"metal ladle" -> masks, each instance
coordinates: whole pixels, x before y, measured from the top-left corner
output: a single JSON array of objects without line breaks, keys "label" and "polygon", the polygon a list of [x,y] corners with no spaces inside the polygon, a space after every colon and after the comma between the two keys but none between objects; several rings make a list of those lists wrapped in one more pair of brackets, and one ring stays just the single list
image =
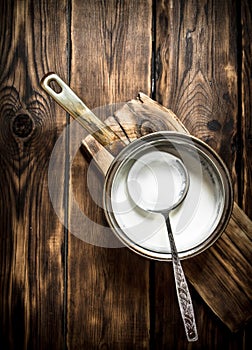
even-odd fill
[{"label": "metal ladle", "polygon": [[185,276],[183,270],[178,254],[172,231],[169,217],[170,211],[176,208],[184,199],[187,193],[189,185],[189,178],[187,170],[181,160],[177,157],[166,152],[157,151],[153,151],[142,156],[134,162],[127,175],[127,186],[128,192],[131,198],[136,205],[145,211],[162,214],[165,219],[171,250],[174,275],[178,300],[181,314],[183,321],[186,334],[188,341],[196,341],[198,337],[192,301]]}]

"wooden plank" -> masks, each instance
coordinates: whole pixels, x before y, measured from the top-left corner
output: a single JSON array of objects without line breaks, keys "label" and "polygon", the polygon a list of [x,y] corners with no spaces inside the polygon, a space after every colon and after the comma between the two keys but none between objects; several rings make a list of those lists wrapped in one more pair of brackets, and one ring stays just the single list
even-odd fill
[{"label": "wooden plank", "polygon": [[[242,328],[251,320],[252,312],[252,298],[251,294],[252,274],[252,269],[251,265],[252,257],[252,236],[251,238],[252,223],[249,219],[245,217],[243,212],[237,208],[233,212],[229,225],[218,241],[207,251],[194,258],[189,260],[184,263],[186,274],[195,288],[211,308],[232,331],[236,331]],[[205,260],[210,263],[204,263]]]},{"label": "wooden plank", "polygon": [[[104,122],[127,144],[132,141],[146,134],[154,131],[169,130],[189,133],[173,112],[162,106],[141,92],[139,92],[137,99],[129,101],[123,104],[119,109],[115,109],[113,116],[106,118]],[[115,158],[91,135],[88,135],[82,142],[84,150],[87,154],[88,159],[93,159],[100,172],[105,176],[110,165]]]},{"label": "wooden plank", "polygon": [[170,1],[157,3],[156,16],[157,20],[156,49],[156,73],[157,77],[156,90],[156,100],[163,105],[172,109],[192,135],[199,137],[206,142],[220,154],[232,173],[236,197],[238,198],[236,179],[237,177],[235,165],[236,157],[236,142],[238,101],[237,96],[237,72],[236,37],[237,28],[236,15],[236,6],[234,2],[230,1],[221,1],[201,2],[198,7],[193,1],[177,2]]},{"label": "wooden plank", "polygon": [[241,127],[243,150],[241,168],[242,166],[241,185],[241,195],[242,207],[249,216],[252,217],[252,189],[251,185],[252,181],[252,164],[251,160],[252,142],[252,124],[251,120],[252,112],[252,83],[251,79],[252,65],[252,18],[251,1],[241,1],[241,27],[243,36],[242,41],[241,59],[242,61],[241,84],[241,92],[242,110]]},{"label": "wooden plank", "polygon": [[[125,349],[134,347],[141,348],[148,348],[149,340],[149,261],[135,255],[125,248],[113,249],[98,247],[82,241],[71,235],[69,239],[69,251],[68,274],[69,281],[68,294],[68,347],[77,349],[86,348],[116,348]],[[72,4],[71,32],[72,36],[71,86],[90,108],[96,107],[127,100],[141,89],[150,94],[151,76],[151,39],[152,5],[151,1],[131,1],[121,2],[110,0],[105,2],[91,1],[80,1],[74,0]],[[91,224],[82,228],[90,235],[99,235],[107,224],[102,210],[92,199],[89,191],[91,186],[95,196],[102,194],[102,183],[95,172],[88,167],[80,152],[77,154],[71,169],[71,186],[70,199],[75,198],[82,212],[86,216],[90,218]],[[70,225],[74,218],[70,207],[69,212]],[[87,175],[89,171],[91,184],[87,184]],[[115,127],[120,130],[120,124]]]},{"label": "wooden plank", "polygon": [[[236,200],[238,200],[239,177],[236,171],[236,153],[237,149],[236,138],[238,121],[237,58],[236,36],[237,30],[236,4],[232,1],[213,1],[196,3],[192,1],[179,2],[169,1],[159,1],[156,6],[156,99],[165,106],[172,109],[191,133],[205,141],[219,153],[231,171],[233,179]],[[244,309],[240,309],[238,300],[236,304],[240,312],[246,310],[249,300],[244,294],[243,301],[247,301],[243,305]],[[157,272],[157,288],[161,289],[167,282],[159,278]],[[156,316],[157,319],[168,316],[169,308]],[[208,313],[203,304],[199,304],[204,314]],[[193,265],[192,258],[192,275],[197,269]],[[197,287],[197,278],[196,274],[193,282]],[[234,321],[231,329],[238,329]],[[222,319],[228,322],[227,317],[223,315]],[[244,321],[248,317],[244,313]],[[212,307],[214,302],[212,297]]]},{"label": "wooden plank", "polygon": [[[121,3],[114,0],[107,1],[101,4],[97,3],[95,4],[89,3],[85,4],[77,0],[73,2],[72,13],[72,67],[75,71],[71,71],[75,89],[90,108],[106,105],[112,103],[127,101],[138,93],[138,91],[142,91],[148,94],[151,88],[151,82],[150,77],[151,71],[150,52],[152,37],[150,31],[150,18],[152,14],[150,1],[144,2],[142,0],[136,4],[131,1]],[[118,75],[117,79],[113,79],[114,75]],[[137,16],[141,12],[141,17]],[[146,27],[146,31],[142,30]]]},{"label": "wooden plank", "polygon": [[[49,103],[47,96],[40,90],[39,81],[46,70],[56,69],[62,73],[61,67],[66,65],[65,55],[66,31],[65,1],[42,1],[38,2],[24,1],[5,1],[0,3],[1,22],[0,93],[0,203],[1,231],[0,246],[0,313],[1,317],[0,332],[0,349],[7,349],[62,349],[64,345],[63,295],[64,283],[64,230],[53,210],[47,188],[48,183],[47,174],[50,155],[59,132],[66,120],[64,113],[56,114],[59,110]],[[50,51],[53,43],[55,53]],[[52,17],[51,13],[58,14]]]}]

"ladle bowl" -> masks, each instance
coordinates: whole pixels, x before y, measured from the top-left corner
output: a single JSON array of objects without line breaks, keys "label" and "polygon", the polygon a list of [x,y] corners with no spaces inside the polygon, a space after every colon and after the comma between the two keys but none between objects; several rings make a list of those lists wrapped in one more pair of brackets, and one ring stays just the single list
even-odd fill
[{"label": "ladle bowl", "polygon": [[184,199],[187,193],[189,185],[189,178],[187,170],[179,158],[166,152],[158,151],[153,151],[145,154],[133,164],[128,173],[127,180],[127,187],[132,200],[140,207],[144,210],[154,212],[159,212],[165,215],[171,210],[177,207]]}]

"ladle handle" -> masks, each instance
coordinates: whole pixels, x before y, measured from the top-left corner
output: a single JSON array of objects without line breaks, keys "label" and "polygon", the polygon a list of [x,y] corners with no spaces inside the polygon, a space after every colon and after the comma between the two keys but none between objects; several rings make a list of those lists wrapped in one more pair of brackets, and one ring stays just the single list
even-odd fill
[{"label": "ladle handle", "polygon": [[191,297],[187,282],[184,273],[178,254],[170,224],[169,217],[166,220],[167,229],[170,243],[175,281],[177,294],[181,315],[182,317],[187,338],[190,342],[198,340],[198,335],[193,306]]},{"label": "ladle handle", "polygon": [[109,150],[113,155],[117,155],[122,148],[125,147],[125,143],[113,132],[111,128],[102,122],[83,102],[73,91],[57,74],[53,73],[48,73],[41,81],[41,85],[46,92],[50,94],[50,96],[86,129],[101,145]]}]

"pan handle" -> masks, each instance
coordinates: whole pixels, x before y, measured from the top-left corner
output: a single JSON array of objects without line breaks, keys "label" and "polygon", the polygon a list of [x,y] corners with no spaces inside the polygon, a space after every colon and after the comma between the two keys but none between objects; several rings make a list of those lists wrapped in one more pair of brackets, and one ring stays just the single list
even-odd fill
[{"label": "pan handle", "polygon": [[[117,155],[124,146],[125,148],[125,143],[114,133],[112,129],[101,121],[83,102],[74,92],[57,74],[53,73],[48,73],[41,81],[41,85],[46,92],[62,107],[75,119],[98,141],[101,145],[110,151],[113,155]],[[56,84],[57,88],[53,88]],[[54,81],[55,85],[52,84]]]}]

